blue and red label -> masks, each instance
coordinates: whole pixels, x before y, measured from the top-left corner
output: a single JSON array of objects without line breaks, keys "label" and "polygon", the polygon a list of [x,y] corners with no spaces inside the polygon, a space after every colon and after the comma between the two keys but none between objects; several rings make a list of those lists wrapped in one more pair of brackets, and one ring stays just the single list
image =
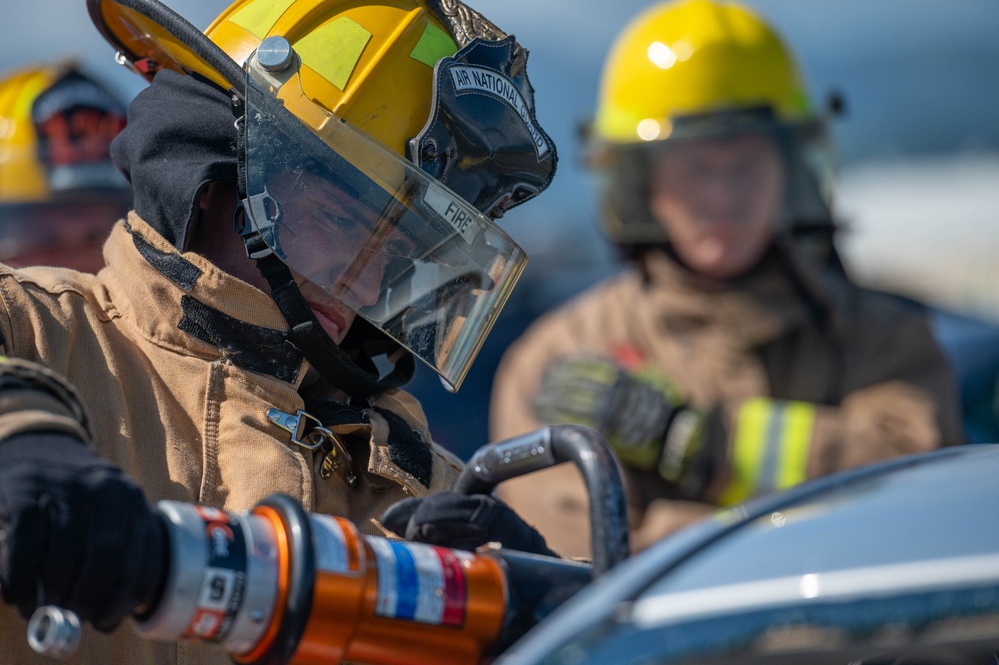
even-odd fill
[{"label": "blue and red label", "polygon": [[437,625],[460,626],[464,623],[467,604],[467,587],[465,571],[460,558],[464,554],[449,549],[416,543],[391,541],[379,538],[369,538],[368,541],[374,551],[378,570],[378,600],[375,612],[380,616]]}]

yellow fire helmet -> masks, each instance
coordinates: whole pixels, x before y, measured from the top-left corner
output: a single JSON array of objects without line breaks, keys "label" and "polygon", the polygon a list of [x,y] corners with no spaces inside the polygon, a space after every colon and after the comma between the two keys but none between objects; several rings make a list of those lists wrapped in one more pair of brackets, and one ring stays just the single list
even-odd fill
[{"label": "yellow fire helmet", "polygon": [[101,249],[112,225],[127,212],[131,199],[127,180],[114,168],[109,153],[111,141],[125,125],[125,107],[110,90],[83,72],[71,61],[21,67],[0,79],[0,262],[10,266],[56,265],[95,273],[104,264]]},{"label": "yellow fire helmet", "polygon": [[68,61],[57,63],[25,67],[9,74],[0,82],[0,205],[41,203],[65,193],[96,189],[127,190],[127,183],[109,161],[110,142],[125,125],[125,106],[108,90]]},{"label": "yellow fire helmet", "polygon": [[[805,159],[804,148],[824,135],[822,122],[813,112],[797,63],[776,32],[748,8],[735,2],[708,0],[681,0],[657,4],[634,18],[617,37],[606,59],[600,83],[596,113],[588,134],[588,163],[602,175],[604,202],[603,229],[612,240],[622,244],[654,244],[667,241],[663,228],[653,220],[647,208],[647,179],[644,154],[664,142],[746,131],[774,131],[782,142],[789,171],[797,170]],[[796,200],[787,212],[793,223],[828,218],[828,209],[818,192],[815,173],[800,183],[808,192],[796,191],[788,195]]]},{"label": "yellow fire helmet", "polygon": [[[449,388],[458,388],[525,264],[527,255],[493,222],[507,210],[537,195],[550,183],[556,164],[555,148],[536,121],[532,88],[526,74],[527,53],[515,40],[458,0],[237,0],[202,33],[155,0],[88,0],[91,17],[125,62],[148,78],[164,68],[189,73],[232,92],[241,134],[241,232],[248,252],[270,276],[272,294],[292,328],[289,338],[323,374],[354,394],[383,390],[387,384],[362,377],[346,385],[343,363],[331,365],[324,360],[344,355],[321,331],[292,282],[293,271],[358,313],[360,317],[435,369]],[[348,198],[339,215],[328,212]],[[380,283],[373,297],[370,282]]]}]

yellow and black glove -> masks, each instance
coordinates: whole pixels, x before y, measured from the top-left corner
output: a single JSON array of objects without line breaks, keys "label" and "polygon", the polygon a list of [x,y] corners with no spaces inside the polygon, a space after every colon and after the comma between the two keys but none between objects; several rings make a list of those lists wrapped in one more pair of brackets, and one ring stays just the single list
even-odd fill
[{"label": "yellow and black glove", "polygon": [[578,424],[590,427],[605,436],[620,462],[639,469],[655,471],[664,479],[679,486],[683,496],[700,497],[710,480],[714,452],[707,442],[718,438],[705,435],[711,413],[688,407],[681,393],[660,373],[650,370],[632,372],[605,358],[593,355],[559,358],[547,368],[532,404],[536,418],[547,425]]}]

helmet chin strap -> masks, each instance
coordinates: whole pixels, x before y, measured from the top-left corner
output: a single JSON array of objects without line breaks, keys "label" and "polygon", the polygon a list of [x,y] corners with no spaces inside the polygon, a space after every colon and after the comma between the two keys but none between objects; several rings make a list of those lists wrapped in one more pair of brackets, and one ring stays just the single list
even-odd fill
[{"label": "helmet chin strap", "polygon": [[[416,367],[412,355],[407,352],[396,362],[393,370],[384,378],[359,366],[349,355],[326,334],[302,295],[287,266],[273,252],[256,260],[258,267],[271,288],[271,295],[289,325],[288,340],[305,355],[306,359],[331,383],[356,398],[366,399],[378,393],[405,385],[412,377]],[[251,242],[247,239],[248,250]]]}]

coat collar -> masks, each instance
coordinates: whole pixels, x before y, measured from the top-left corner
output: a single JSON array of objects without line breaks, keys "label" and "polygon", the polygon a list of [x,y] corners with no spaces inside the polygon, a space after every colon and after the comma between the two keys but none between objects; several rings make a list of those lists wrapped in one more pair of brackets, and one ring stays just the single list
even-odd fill
[{"label": "coat collar", "polygon": [[298,385],[304,376],[305,362],[300,353],[285,341],[287,323],[269,296],[255,287],[221,270],[202,256],[189,252],[181,254],[133,211],[115,226],[104,248],[106,266],[100,273],[120,314],[148,339],[181,352],[208,358],[226,359],[244,368],[269,374]]},{"label": "coat collar", "polygon": [[[689,271],[663,252],[651,252],[646,256],[644,265],[647,276],[646,289],[655,303],[653,309],[664,325],[673,333],[693,333],[714,329],[723,329],[748,347],[769,343],[795,330],[814,324],[806,298],[821,298],[817,285],[804,267],[797,263],[791,268],[794,257],[783,258],[777,253],[784,250],[773,249],[753,271],[741,277],[723,282],[708,280]],[[796,288],[790,272],[792,268],[809,295]]]}]

